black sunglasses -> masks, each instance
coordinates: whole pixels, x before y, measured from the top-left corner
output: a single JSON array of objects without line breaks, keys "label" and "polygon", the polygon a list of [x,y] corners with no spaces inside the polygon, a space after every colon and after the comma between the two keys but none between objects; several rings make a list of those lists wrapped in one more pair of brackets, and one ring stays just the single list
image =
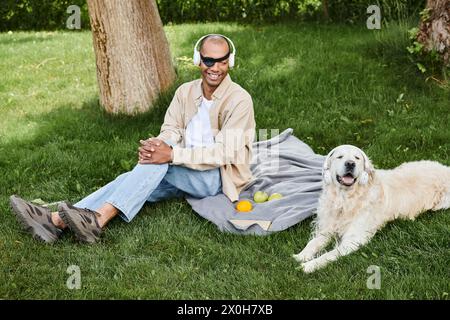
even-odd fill
[{"label": "black sunglasses", "polygon": [[225,60],[230,57],[230,53],[229,51],[226,55],[220,58],[218,58],[204,57],[201,53],[200,55],[202,62],[208,67],[212,67],[216,62],[220,62]]}]

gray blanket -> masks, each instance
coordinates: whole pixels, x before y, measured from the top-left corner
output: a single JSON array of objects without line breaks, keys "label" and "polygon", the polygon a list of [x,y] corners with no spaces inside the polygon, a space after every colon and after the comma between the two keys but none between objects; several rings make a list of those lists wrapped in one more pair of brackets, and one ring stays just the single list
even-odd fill
[{"label": "gray blanket", "polygon": [[[324,156],[315,154],[310,147],[292,135],[293,129],[287,129],[279,135],[270,139],[253,143],[253,157],[251,169],[255,179],[240,193],[240,200],[246,199],[252,202],[254,209],[250,212],[236,212],[235,205],[222,193],[215,196],[199,199],[191,197],[185,199],[199,215],[216,224],[221,231],[243,234],[251,234],[264,235],[283,230],[296,224],[313,214],[317,206],[318,199],[321,192],[321,174]],[[260,190],[269,193],[281,193],[284,198],[261,203],[253,203],[253,193]]]}]

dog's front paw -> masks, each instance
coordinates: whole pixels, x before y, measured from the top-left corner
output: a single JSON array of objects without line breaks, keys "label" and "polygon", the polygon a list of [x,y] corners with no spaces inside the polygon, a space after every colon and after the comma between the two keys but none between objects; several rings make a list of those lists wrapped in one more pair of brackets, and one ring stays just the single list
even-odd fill
[{"label": "dog's front paw", "polygon": [[301,267],[304,273],[311,273],[317,270],[318,268],[317,264],[313,261],[309,261],[307,262],[303,263],[302,262]]},{"label": "dog's front paw", "polygon": [[313,254],[309,252],[305,252],[305,250],[304,250],[299,253],[291,256],[298,262],[306,262],[311,260],[315,257],[314,256]]}]

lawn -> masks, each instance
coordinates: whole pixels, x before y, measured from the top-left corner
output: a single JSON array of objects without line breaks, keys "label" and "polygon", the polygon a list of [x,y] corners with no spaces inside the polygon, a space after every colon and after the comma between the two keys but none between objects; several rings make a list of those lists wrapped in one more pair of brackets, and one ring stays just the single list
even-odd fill
[{"label": "lawn", "polygon": [[[248,90],[253,97],[258,128],[279,129],[294,128],[294,134],[322,155],[338,144],[354,144],[364,149],[378,168],[392,168],[406,161],[432,159],[450,166],[450,92],[425,79],[406,56],[407,37],[403,26],[392,26],[377,32],[358,27],[295,23],[264,26],[249,26],[224,24],[176,25],[165,27],[179,78],[173,88],[162,96],[151,111],[135,117],[107,115],[99,107],[91,32],[19,32],[0,34],[0,299],[12,299],[333,299],[450,299],[450,211],[427,212],[415,221],[397,221],[388,225],[364,248],[311,275],[304,275],[290,255],[306,245],[311,229],[311,218],[287,230],[266,237],[233,235],[220,232],[214,225],[198,216],[184,200],[170,200],[146,206],[130,225],[117,218],[109,225],[100,243],[91,246],[78,244],[70,233],[55,245],[43,245],[23,232],[11,212],[8,199],[11,194],[18,194],[27,199],[42,199],[47,202],[62,200],[77,201],[136,164],[138,140],[158,133],[165,111],[177,85],[199,77],[198,70],[191,65],[193,43],[203,34],[213,32],[223,33],[233,39],[237,48],[237,66],[231,73],[232,78]],[[70,265],[80,266],[82,280],[81,289],[70,290],[66,285]],[[379,266],[381,271],[381,289],[367,289],[370,265]]]}]

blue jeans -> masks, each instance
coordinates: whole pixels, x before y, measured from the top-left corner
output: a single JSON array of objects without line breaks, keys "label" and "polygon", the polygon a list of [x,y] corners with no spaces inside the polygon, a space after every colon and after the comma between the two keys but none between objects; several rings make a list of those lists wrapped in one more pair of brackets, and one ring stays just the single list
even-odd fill
[{"label": "blue jeans", "polygon": [[130,171],[120,175],[114,180],[75,204],[74,207],[96,210],[106,203],[108,203],[120,210],[120,215],[125,221],[130,222],[140,210],[146,202],[156,202],[164,199],[189,195],[198,198],[202,198],[215,195],[222,190],[220,172],[219,168],[203,171],[194,170],[184,167],[165,164],[138,164]]}]

